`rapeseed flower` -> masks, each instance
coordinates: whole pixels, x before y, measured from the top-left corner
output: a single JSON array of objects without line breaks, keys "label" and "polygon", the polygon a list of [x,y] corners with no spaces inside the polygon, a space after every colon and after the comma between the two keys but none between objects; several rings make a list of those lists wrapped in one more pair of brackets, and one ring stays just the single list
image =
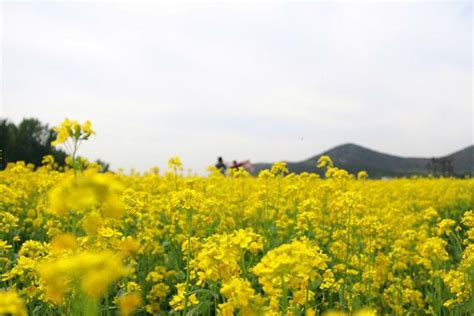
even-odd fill
[{"label": "rapeseed flower", "polygon": [[59,304],[74,281],[78,281],[81,287],[83,293],[92,298],[100,298],[106,291],[111,282],[115,281],[128,274],[131,271],[122,264],[121,258],[111,252],[106,251],[97,253],[89,252],[80,252],[72,255],[49,260],[42,263],[38,269],[40,276],[46,287],[46,295],[54,303]]},{"label": "rapeseed flower", "polygon": [[23,301],[16,291],[12,290],[8,290],[4,291],[0,290],[0,315],[24,316],[26,316],[27,312]]},{"label": "rapeseed flower", "polygon": [[325,178],[309,173],[288,173],[286,163],[280,162],[255,177],[241,169],[232,170],[227,177],[213,168],[207,177],[187,173],[179,157],[172,158],[165,174],[154,168],[144,173],[132,172],[100,173],[96,165],[77,155],[79,144],[94,134],[91,124],[66,120],[57,130],[56,144],[69,148],[68,166],[60,169],[52,157],[46,156],[38,169],[24,162],[10,163],[0,174],[0,287],[10,289],[0,294],[12,298],[7,306],[19,314],[30,310],[38,313],[91,314],[116,308],[124,314],[138,312],[156,315],[169,313],[267,315],[318,315],[337,310],[341,315],[468,314],[472,311],[474,251],[473,179],[424,177],[365,181],[367,174],[362,171],[355,175],[336,166],[329,156],[320,157],[318,165],[325,170]]},{"label": "rapeseed flower", "polygon": [[118,306],[119,306],[120,314],[124,316],[132,315],[135,309],[137,309],[141,303],[141,297],[139,293],[129,293],[119,297],[116,301]]}]

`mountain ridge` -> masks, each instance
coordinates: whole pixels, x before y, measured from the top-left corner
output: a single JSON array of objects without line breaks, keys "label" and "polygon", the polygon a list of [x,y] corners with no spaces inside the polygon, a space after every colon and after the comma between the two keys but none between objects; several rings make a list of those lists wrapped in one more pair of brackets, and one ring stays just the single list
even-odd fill
[{"label": "mountain ridge", "polygon": [[[335,165],[348,171],[355,174],[359,171],[364,170],[368,172],[370,176],[375,178],[388,177],[398,177],[420,175],[427,175],[431,173],[435,175],[451,175],[461,177],[474,175],[474,144],[449,154],[443,156],[426,158],[427,157],[404,157],[381,152],[352,143],[346,143],[341,145],[337,146],[304,160],[293,162],[287,161],[289,171],[294,173],[309,172],[323,174],[322,170],[316,168],[316,161],[323,155],[327,155],[331,157]],[[257,163],[253,165],[253,173],[257,173],[261,170],[270,168],[272,163]]]}]

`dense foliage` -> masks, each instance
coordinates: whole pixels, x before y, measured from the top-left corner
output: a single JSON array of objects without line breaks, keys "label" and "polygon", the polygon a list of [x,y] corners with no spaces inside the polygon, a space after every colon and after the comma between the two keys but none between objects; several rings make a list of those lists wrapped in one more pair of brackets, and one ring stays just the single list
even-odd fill
[{"label": "dense foliage", "polygon": [[17,125],[4,119],[0,119],[0,149],[1,153],[0,166],[0,170],[4,168],[9,162],[24,161],[36,165],[40,165],[43,157],[47,155],[52,155],[59,164],[63,165],[66,154],[64,151],[54,148],[51,144],[55,137],[54,131],[49,128],[47,124],[42,124],[38,119],[24,119]]}]

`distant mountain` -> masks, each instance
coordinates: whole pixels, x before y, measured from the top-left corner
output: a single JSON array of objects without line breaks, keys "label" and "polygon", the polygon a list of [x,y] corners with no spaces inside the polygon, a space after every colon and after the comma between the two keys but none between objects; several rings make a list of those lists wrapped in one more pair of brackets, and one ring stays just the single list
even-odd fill
[{"label": "distant mountain", "polygon": [[[379,152],[354,144],[350,143],[338,146],[306,160],[298,162],[287,162],[288,167],[291,172],[299,173],[304,172],[314,172],[322,174],[322,171],[316,167],[316,163],[321,155],[327,155],[331,157],[335,165],[348,171],[354,174],[362,170],[367,171],[370,177],[375,178],[386,177],[396,177],[416,175],[426,175],[433,172],[433,163],[432,158],[406,158]],[[447,169],[451,168],[451,174],[458,176],[474,176],[474,144],[468,147],[446,156],[436,157],[437,173],[441,172],[441,164],[445,163],[443,168]],[[253,165],[253,172],[257,174],[261,170],[270,168],[272,163],[258,163]]]},{"label": "distant mountain", "polygon": [[449,155],[445,158],[452,159],[452,163],[455,174],[466,175],[474,176],[474,145],[470,146]]}]

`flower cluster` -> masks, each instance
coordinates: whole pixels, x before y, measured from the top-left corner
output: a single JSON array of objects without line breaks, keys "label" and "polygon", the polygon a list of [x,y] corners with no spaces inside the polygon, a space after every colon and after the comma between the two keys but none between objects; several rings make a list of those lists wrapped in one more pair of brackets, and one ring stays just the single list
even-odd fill
[{"label": "flower cluster", "polygon": [[95,131],[92,128],[91,122],[87,120],[82,124],[74,120],[65,119],[61,124],[53,129],[57,134],[57,138],[52,143],[53,146],[55,146],[66,143],[69,139],[73,139],[74,141],[87,140],[91,135],[95,135]]},{"label": "flower cluster", "polygon": [[293,303],[299,305],[304,305],[310,300],[314,299],[314,293],[311,288],[315,289],[311,283],[322,283],[322,272],[327,269],[328,256],[323,253],[315,243],[307,239],[296,240],[288,244],[284,244],[274,249],[270,250],[251,271],[258,277],[259,283],[263,286],[263,290],[268,297],[272,300],[272,306],[279,310],[278,301],[282,300],[281,306],[284,312],[287,313],[289,295],[291,294]]}]

